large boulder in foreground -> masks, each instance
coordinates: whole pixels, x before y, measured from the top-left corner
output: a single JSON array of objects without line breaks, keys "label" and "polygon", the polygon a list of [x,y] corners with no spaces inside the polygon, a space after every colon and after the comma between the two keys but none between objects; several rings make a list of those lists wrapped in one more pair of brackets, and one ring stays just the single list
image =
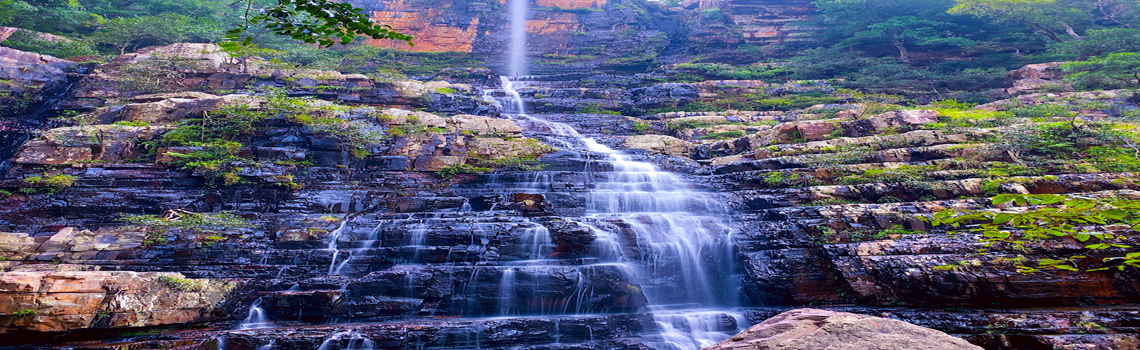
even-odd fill
[{"label": "large boulder in foreground", "polygon": [[705,350],[928,350],[981,350],[982,348],[939,331],[921,327],[902,321],[858,314],[812,309],[796,309],[779,314]]}]

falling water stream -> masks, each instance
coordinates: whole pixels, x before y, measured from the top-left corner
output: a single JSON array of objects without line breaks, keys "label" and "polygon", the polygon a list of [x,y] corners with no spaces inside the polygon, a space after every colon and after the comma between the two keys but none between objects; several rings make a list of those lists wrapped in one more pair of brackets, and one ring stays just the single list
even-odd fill
[{"label": "falling water stream", "polygon": [[[731,230],[726,207],[714,195],[696,190],[690,182],[672,173],[662,171],[651,163],[633,160],[632,156],[613,149],[579,133],[571,126],[529,115],[517,89],[524,83],[502,76],[502,92],[492,91],[486,95],[500,106],[505,117],[513,119],[544,135],[545,140],[565,150],[576,150],[599,155],[614,168],[593,185],[586,197],[586,216],[581,223],[589,227],[598,238],[603,264],[617,264],[634,275],[649,302],[649,307],[658,326],[658,333],[646,336],[646,342],[660,350],[694,350],[709,346],[732,335],[724,330],[724,317],[732,317],[738,328],[748,324],[742,316],[731,311],[738,303],[741,289],[732,270]],[[540,180],[531,186],[542,190]]]}]

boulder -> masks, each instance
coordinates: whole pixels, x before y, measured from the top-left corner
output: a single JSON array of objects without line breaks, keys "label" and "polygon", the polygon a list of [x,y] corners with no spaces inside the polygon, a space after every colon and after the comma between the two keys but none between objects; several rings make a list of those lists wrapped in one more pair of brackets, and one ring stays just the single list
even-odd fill
[{"label": "boulder", "polygon": [[941,332],[897,320],[842,312],[812,309],[796,309],[779,314],[705,350],[896,350],[981,350],[982,348]]},{"label": "boulder", "polygon": [[824,122],[817,122],[815,123],[810,123],[800,124],[797,126],[802,138],[809,141],[815,141],[824,140],[830,137],[832,133],[837,127],[834,123]]},{"label": "boulder", "polygon": [[636,135],[626,139],[624,143],[626,147],[636,149],[644,149],[651,153],[678,156],[686,156],[693,150],[694,146],[692,143],[673,137],[664,135]]},{"label": "boulder", "polygon": [[92,160],[100,160],[113,163],[139,156],[135,146],[141,142],[150,140],[166,131],[163,127],[141,127],[110,125],[95,125],[58,128],[45,132],[41,138],[25,143],[15,156],[14,162],[24,164],[60,165]]},{"label": "boulder", "polygon": [[445,81],[437,81],[423,82],[412,80],[395,81],[393,84],[394,89],[403,96],[408,97],[415,97],[438,91],[455,90],[462,90],[469,91],[473,89],[470,85],[462,84],[455,84]]},{"label": "boulder", "polygon": [[137,96],[129,100],[134,103],[104,107],[95,110],[91,114],[102,123],[111,123],[117,121],[140,121],[155,125],[176,123],[188,117],[200,117],[204,113],[217,110],[223,107],[243,104],[254,105],[258,104],[260,100],[247,95],[231,95],[219,96],[198,92],[182,92],[178,93],[153,94]]},{"label": "boulder", "polygon": [[1007,77],[1014,80],[1012,87],[1006,89],[1006,92],[1011,95],[1023,92],[1031,92],[1043,89],[1051,86],[1055,89],[1067,91],[1072,91],[1073,89],[1071,85],[1061,82],[1065,74],[1059,67],[1066,62],[1051,62],[1045,63],[1027,65],[1017,70],[1011,71],[1007,74]]},{"label": "boulder", "polygon": [[456,115],[450,118],[454,129],[466,132],[468,131],[477,135],[496,136],[518,136],[522,134],[523,129],[513,122],[509,120],[482,116],[466,115]]},{"label": "boulder", "polygon": [[438,127],[447,127],[447,119],[432,113],[417,111],[411,111],[402,109],[388,108],[379,112],[378,118],[380,122],[389,125],[396,125],[412,123],[420,125]]}]

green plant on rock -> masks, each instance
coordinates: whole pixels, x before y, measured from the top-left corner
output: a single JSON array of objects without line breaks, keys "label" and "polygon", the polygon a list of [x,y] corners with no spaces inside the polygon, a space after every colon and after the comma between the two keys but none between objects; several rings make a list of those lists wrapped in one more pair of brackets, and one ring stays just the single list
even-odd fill
[{"label": "green plant on rock", "polygon": [[247,228],[253,225],[246,219],[226,211],[211,213],[196,213],[180,210],[173,210],[163,216],[144,214],[140,215],[128,214],[119,219],[132,224],[154,228],[177,228],[198,231],[222,228]]},{"label": "green plant on rock", "polygon": [[903,165],[896,168],[889,168],[867,169],[861,174],[845,176],[840,179],[843,183],[851,185],[866,183],[897,183],[908,182],[927,181],[931,179],[930,172],[937,170],[937,166],[929,165]]},{"label": "green plant on rock", "polygon": [[491,171],[491,168],[485,167],[478,167],[466,164],[462,164],[460,165],[446,166],[440,170],[435,172],[437,175],[446,180],[460,174],[477,174]]},{"label": "green plant on rock", "polygon": [[28,309],[21,309],[23,310],[19,310],[12,313],[13,316],[33,316],[38,314],[38,310]]},{"label": "green plant on rock", "polygon": [[55,193],[72,186],[79,177],[65,174],[47,175],[46,173],[42,176],[33,176],[22,179],[28,185],[44,189],[50,193]]},{"label": "green plant on rock", "polygon": [[1115,129],[1109,124],[1090,122],[1081,122],[1071,117],[1068,121],[1051,123],[1022,125],[1003,132],[997,142],[992,145],[996,150],[1004,152],[1015,162],[1023,166],[1031,166],[1093,158],[1091,151],[1100,146],[1114,147],[1127,146],[1123,149],[1136,149],[1127,145],[1135,145],[1135,134]]},{"label": "green plant on rock", "polygon": [[735,130],[733,131],[715,132],[704,135],[699,138],[701,139],[722,140],[726,140],[739,138],[745,135],[744,131]]},{"label": "green plant on rock", "polygon": [[165,286],[172,289],[183,291],[192,291],[198,289],[202,284],[198,281],[192,280],[176,276],[166,274],[158,276],[158,281]]},{"label": "green plant on rock", "polygon": [[[1140,254],[1127,242],[1135,238],[1140,228],[1140,200],[1115,197],[1107,198],[1093,198],[1048,194],[1002,194],[992,198],[993,205],[1006,205],[1011,204],[1023,207],[1019,209],[960,211],[946,210],[937,213],[930,219],[933,226],[946,225],[953,229],[965,229],[979,234],[979,240],[988,248],[1006,248],[1014,250],[1025,250],[1031,245],[1051,241],[1063,241],[1080,242],[1087,253],[1057,258],[1044,258],[1036,261],[1037,266],[1018,266],[1018,270],[1025,273],[1037,272],[1044,268],[1073,271],[1085,269],[1092,271],[1111,269],[1123,270],[1128,267],[1140,267]],[[1089,253],[1102,250],[1109,256],[1102,259],[1103,265],[1092,268],[1083,265]]]}]

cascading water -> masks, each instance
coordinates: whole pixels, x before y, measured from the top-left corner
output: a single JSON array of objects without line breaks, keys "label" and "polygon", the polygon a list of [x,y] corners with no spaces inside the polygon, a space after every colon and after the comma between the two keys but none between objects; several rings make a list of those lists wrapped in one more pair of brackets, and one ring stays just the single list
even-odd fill
[{"label": "cascading water", "polygon": [[[613,171],[591,188],[586,201],[587,226],[595,231],[604,264],[616,263],[635,273],[657,321],[659,334],[647,337],[652,346],[665,350],[694,350],[711,345],[732,335],[723,326],[725,317],[732,317],[737,329],[748,324],[739,315],[724,311],[739,305],[740,287],[732,270],[731,227],[726,219],[727,208],[711,195],[694,190],[690,183],[649,163],[635,161],[629,156],[581,135],[572,126],[529,116],[514,79],[501,77],[501,91],[488,91],[484,96],[498,104],[504,114],[533,132],[539,132],[545,141],[565,150],[582,150],[603,155],[613,166]],[[525,69],[525,0],[509,0],[512,22],[509,74],[518,77]],[[601,224],[616,225],[617,229],[602,229]],[[515,273],[512,269],[509,279],[513,289]],[[504,291],[508,279],[504,274]]]},{"label": "cascading water", "polygon": [[238,329],[254,329],[271,327],[274,325],[269,322],[265,311],[262,307],[263,299],[259,297],[251,306],[246,317],[239,326]]},{"label": "cascading water", "polygon": [[577,149],[600,155],[614,167],[604,178],[593,185],[586,197],[586,220],[582,223],[594,230],[602,264],[617,264],[635,276],[648,301],[658,326],[658,333],[646,337],[650,344],[661,350],[694,350],[709,346],[730,336],[734,329],[725,330],[726,317],[738,328],[747,324],[740,315],[730,312],[738,303],[740,288],[732,269],[731,231],[725,206],[712,195],[695,190],[690,183],[674,174],[662,171],[652,164],[633,160],[630,156],[582,135],[571,126],[527,115],[514,81],[503,76],[503,91],[488,93],[509,114],[505,116],[526,123],[530,128],[548,136],[547,141],[566,149]]}]

